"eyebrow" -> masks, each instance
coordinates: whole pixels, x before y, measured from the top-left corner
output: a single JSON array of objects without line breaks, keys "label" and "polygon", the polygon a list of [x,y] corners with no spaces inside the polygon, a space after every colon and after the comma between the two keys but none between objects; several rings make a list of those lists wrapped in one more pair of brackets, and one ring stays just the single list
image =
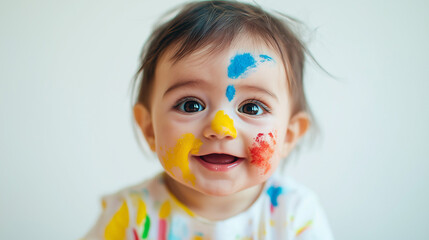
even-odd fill
[{"label": "eyebrow", "polygon": [[248,85],[236,85],[235,84],[236,88],[241,89],[251,90],[259,92],[270,95],[273,98],[277,101],[278,101],[278,97],[272,92],[264,88],[258,86]]},{"label": "eyebrow", "polygon": [[[163,97],[165,97],[168,93],[180,88],[187,87],[200,87],[203,85],[207,85],[207,82],[206,82],[202,80],[193,79],[193,80],[180,81],[176,83],[171,86],[164,92]],[[248,85],[234,85],[239,89],[251,90],[267,94],[273,98],[278,102],[278,98],[275,94],[268,90],[264,88],[258,86]]]},{"label": "eyebrow", "polygon": [[187,87],[198,87],[202,85],[206,85],[207,84],[205,81],[193,79],[193,80],[180,81],[176,83],[171,86],[164,92],[163,97],[165,97],[168,93],[180,88]]}]

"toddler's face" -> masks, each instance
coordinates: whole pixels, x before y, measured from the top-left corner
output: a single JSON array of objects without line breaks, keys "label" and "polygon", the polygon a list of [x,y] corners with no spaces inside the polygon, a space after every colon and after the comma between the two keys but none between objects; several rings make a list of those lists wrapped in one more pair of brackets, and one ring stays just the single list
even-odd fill
[{"label": "toddler's face", "polygon": [[269,177],[278,166],[281,158],[286,156],[293,146],[288,128],[290,117],[290,106],[285,71],[281,59],[276,52],[263,44],[257,44],[253,41],[243,39],[237,41],[228,49],[210,54],[204,51],[198,51],[174,63],[170,59],[172,51],[167,51],[159,61],[156,71],[151,99],[150,130],[145,133],[165,170],[172,178],[186,186],[206,194],[219,196],[228,195],[262,183]]}]

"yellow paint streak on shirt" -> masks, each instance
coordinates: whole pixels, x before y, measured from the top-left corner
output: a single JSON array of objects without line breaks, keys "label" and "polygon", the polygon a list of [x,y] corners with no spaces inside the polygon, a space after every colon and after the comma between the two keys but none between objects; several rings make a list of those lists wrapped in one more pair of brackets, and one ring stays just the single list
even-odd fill
[{"label": "yellow paint streak on shirt", "polygon": [[297,230],[296,235],[297,236],[299,235],[311,226],[312,222],[312,220],[309,221],[303,226]]},{"label": "yellow paint streak on shirt", "polygon": [[234,138],[236,138],[237,134],[236,130],[234,126],[233,121],[227,114],[225,114],[223,110],[219,110],[216,114],[214,118],[211,123],[211,127],[216,133],[224,135],[229,135],[233,137]]},{"label": "yellow paint streak on shirt", "polygon": [[133,205],[137,210],[136,221],[137,225],[141,225],[143,221],[146,217],[146,206],[139,194],[132,193],[131,195],[130,193],[130,197],[132,201]]},{"label": "yellow paint streak on shirt", "polygon": [[172,168],[177,167],[181,170],[183,179],[190,182],[195,186],[195,175],[191,173],[189,166],[189,154],[197,154],[202,144],[201,140],[196,138],[192,133],[188,133],[183,135],[177,142],[176,146],[171,149],[167,151],[166,156],[163,157],[165,169],[174,175]]},{"label": "yellow paint streak on shirt", "polygon": [[165,200],[161,206],[159,213],[159,218],[161,219],[165,219],[170,215],[171,209],[170,203],[167,199],[166,202]]},{"label": "yellow paint streak on shirt", "polygon": [[145,204],[143,200],[139,199],[138,208],[137,212],[136,223],[139,225],[141,225],[146,216],[146,208]]},{"label": "yellow paint streak on shirt", "polygon": [[124,200],[120,208],[115,214],[112,218],[107,226],[106,226],[104,234],[106,240],[125,240],[126,238],[126,230],[129,224],[129,212],[127,204],[125,200]]},{"label": "yellow paint streak on shirt", "polygon": [[256,239],[265,239],[265,237],[267,233],[266,229],[265,222],[261,221],[259,224],[258,230],[257,235],[258,233],[258,238]]}]

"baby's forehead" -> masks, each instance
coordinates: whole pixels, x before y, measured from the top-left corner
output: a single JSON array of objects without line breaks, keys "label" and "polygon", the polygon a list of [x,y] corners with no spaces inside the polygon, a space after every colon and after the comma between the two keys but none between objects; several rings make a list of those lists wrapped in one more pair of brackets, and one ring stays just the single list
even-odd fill
[{"label": "baby's forehead", "polygon": [[[273,79],[278,77],[279,81],[270,81],[269,85],[278,84],[282,86],[287,84],[287,79],[284,66],[278,53],[265,42],[258,42],[250,40],[243,39],[236,41],[228,45],[224,45],[223,48],[214,48],[214,45],[208,45],[195,50],[184,56],[180,59],[176,57],[177,48],[169,49],[158,65],[156,71],[156,76],[164,76],[159,78],[155,82],[161,80],[165,86],[180,80],[199,79],[214,80],[229,79],[234,85],[242,82],[251,83],[253,82],[267,84],[267,79]],[[276,73],[277,75],[273,75],[270,73]]]},{"label": "baby's forehead", "polygon": [[262,56],[274,60],[278,63],[282,63],[283,61],[280,51],[275,48],[271,43],[257,36],[251,36],[248,34],[239,34],[231,41],[227,42],[215,39],[200,46],[187,47],[186,43],[180,42],[176,43],[168,48],[166,50],[162,58],[172,63],[173,65],[179,62],[186,63],[204,64],[205,61],[215,58],[221,55],[229,59],[231,59],[238,54],[242,54],[247,53],[253,56]]}]

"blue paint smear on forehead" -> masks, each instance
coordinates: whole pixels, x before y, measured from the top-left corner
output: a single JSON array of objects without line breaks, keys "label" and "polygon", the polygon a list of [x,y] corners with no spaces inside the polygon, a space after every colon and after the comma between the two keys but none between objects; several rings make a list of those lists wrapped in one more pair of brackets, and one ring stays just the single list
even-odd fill
[{"label": "blue paint smear on forehead", "polygon": [[233,85],[228,85],[226,91],[226,96],[230,102],[231,102],[235,95],[236,90],[235,89]]},{"label": "blue paint smear on forehead", "polygon": [[231,60],[230,64],[228,67],[228,77],[232,79],[236,79],[243,75],[246,71],[252,68],[255,68],[257,63],[253,56],[249,53],[245,53],[241,54],[238,54],[234,56]]},{"label": "blue paint smear on forehead", "polygon": [[258,56],[262,59],[260,61],[261,63],[267,61],[272,61],[273,60],[270,56],[262,54]]}]

